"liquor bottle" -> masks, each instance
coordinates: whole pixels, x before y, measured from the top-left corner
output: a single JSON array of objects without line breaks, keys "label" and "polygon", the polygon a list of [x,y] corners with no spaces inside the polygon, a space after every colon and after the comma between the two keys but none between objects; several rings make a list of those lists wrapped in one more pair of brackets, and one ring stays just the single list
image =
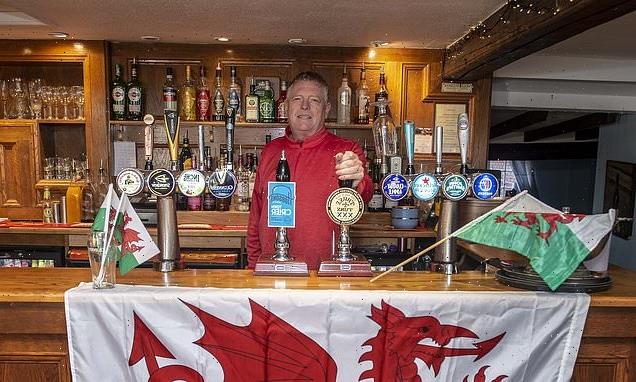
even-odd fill
[{"label": "liquor bottle", "polygon": [[91,181],[90,169],[87,167],[86,172],[85,185],[82,191],[81,214],[81,222],[93,222],[95,215],[95,197],[97,193],[93,184]]},{"label": "liquor bottle", "polygon": [[198,83],[197,91],[196,104],[197,119],[200,121],[209,121],[211,109],[210,108],[210,91],[206,75],[206,70],[204,66],[200,66],[200,75]]},{"label": "liquor bottle", "polygon": [[262,122],[267,123],[271,123],[276,121],[275,110],[275,102],[273,96],[273,91],[269,81],[266,80],[262,98],[260,98],[259,103],[260,118]]},{"label": "liquor bottle", "polygon": [[380,163],[376,160],[372,166],[372,178],[374,186],[373,194],[371,199],[368,204],[368,208],[369,212],[382,212],[384,205],[384,197],[381,188],[380,184],[381,180],[380,175]]},{"label": "liquor bottle", "polygon": [[181,151],[179,155],[179,166],[180,170],[187,170],[192,168],[192,153],[189,144],[188,132],[187,129],[183,138]]},{"label": "liquor bottle", "polygon": [[192,121],[196,120],[196,89],[193,80],[191,76],[191,69],[190,65],[186,65],[186,78],[180,90],[179,94],[180,110],[180,116],[183,120],[188,121]]},{"label": "liquor bottle", "polygon": [[248,159],[247,163],[249,175],[248,184],[248,189],[249,187],[248,194],[249,194],[250,202],[252,197],[255,185],[256,173],[256,154],[252,153],[248,153]]},{"label": "liquor bottle", "polygon": [[126,87],[126,94],[127,116],[128,120],[142,120],[144,113],[144,92],[143,87],[138,78],[136,62],[133,60],[131,67],[131,78]]},{"label": "liquor bottle", "polygon": [[223,121],[225,117],[225,103],[221,81],[221,77],[222,71],[219,62],[216,68],[216,84],[214,92],[213,101],[214,106],[213,109],[213,121]]},{"label": "liquor bottle", "polygon": [[76,181],[72,181],[67,189],[66,194],[66,223],[79,223],[81,219],[82,188]]},{"label": "liquor bottle", "polygon": [[343,70],[342,81],[341,85],[338,91],[337,123],[344,125],[351,123],[351,97],[352,93],[351,89],[348,84],[347,74],[345,65]]},{"label": "liquor bottle", "polygon": [[277,122],[282,123],[288,123],[288,105],[286,101],[287,95],[287,83],[283,80],[281,83],[281,90],[279,98],[276,104],[276,108]]},{"label": "liquor bottle", "polygon": [[237,181],[236,202],[236,211],[249,211],[249,173],[246,167],[242,155],[239,155],[239,160],[237,172]]},{"label": "liquor bottle", "polygon": [[366,81],[366,77],[365,68],[363,62],[360,74],[360,83],[356,91],[357,117],[356,122],[359,124],[369,124],[369,113],[368,109],[369,101],[369,89]]},{"label": "liquor bottle", "polygon": [[115,66],[115,77],[111,84],[111,110],[112,116],[110,117],[114,120],[126,120],[126,85],[122,78],[121,73],[121,65],[117,64]]},{"label": "liquor bottle", "polygon": [[[379,91],[375,95],[375,102],[382,100],[388,101],[388,91],[386,85],[385,79],[384,66],[382,66],[380,71],[379,82]],[[379,108],[380,107],[376,106],[374,112],[374,121],[378,117],[379,113]],[[387,103],[386,108],[386,114],[391,118],[391,113]]]},{"label": "liquor bottle", "polygon": [[177,90],[174,83],[173,74],[173,69],[169,66],[166,70],[166,79],[163,88],[163,94],[164,110],[169,111],[178,111]]},{"label": "liquor bottle", "polygon": [[54,222],[52,202],[51,198],[50,189],[47,187],[44,189],[42,202],[43,216],[43,222],[46,223],[52,223]]},{"label": "liquor bottle", "polygon": [[235,115],[236,121],[241,120],[242,113],[241,102],[241,88],[237,81],[237,74],[235,66],[231,66],[231,75],[230,84],[228,92],[228,105],[235,110],[236,116]]},{"label": "liquor bottle", "polygon": [[97,200],[99,205],[104,200],[107,193],[109,182],[107,175],[103,166],[103,161],[104,160],[100,159],[100,166],[98,172],[98,179],[96,187],[97,193]]},{"label": "liquor bottle", "polygon": [[259,122],[259,97],[256,93],[256,86],[254,78],[251,79],[249,94],[245,96],[245,118],[246,122],[256,123]]}]

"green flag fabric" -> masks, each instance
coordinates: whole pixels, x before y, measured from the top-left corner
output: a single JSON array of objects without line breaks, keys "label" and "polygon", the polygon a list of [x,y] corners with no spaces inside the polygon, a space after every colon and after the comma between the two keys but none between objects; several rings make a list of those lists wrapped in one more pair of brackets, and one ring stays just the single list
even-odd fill
[{"label": "green flag fabric", "polygon": [[472,242],[514,251],[528,258],[530,264],[552,290],[556,290],[574,271],[579,265],[599,244],[611,230],[615,219],[615,211],[611,209],[608,213],[595,215],[568,214],[562,213],[524,192],[512,198],[508,201],[457,230],[452,236]]}]

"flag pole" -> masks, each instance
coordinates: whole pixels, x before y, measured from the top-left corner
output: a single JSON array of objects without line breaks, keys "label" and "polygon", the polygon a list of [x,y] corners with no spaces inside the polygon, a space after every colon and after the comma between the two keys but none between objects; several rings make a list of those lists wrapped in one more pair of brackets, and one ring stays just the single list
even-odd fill
[{"label": "flag pole", "polygon": [[[104,268],[106,260],[110,260],[112,259],[107,259],[115,229],[116,229],[117,220],[122,206],[123,198],[124,197],[120,198],[113,222],[112,228],[110,228],[110,233],[107,232],[107,237],[107,241],[105,245],[105,249],[101,259],[100,265],[100,269],[97,278],[97,281],[100,285],[103,281],[105,270]],[[107,231],[108,231],[108,226],[106,226]],[[109,216],[109,213],[105,215]]]},{"label": "flag pole", "polygon": [[440,240],[421,251],[405,260],[375,277],[369,280],[371,283],[384,276],[389,273],[394,271],[400,267],[410,262],[416,258],[435,248],[453,237],[454,233],[453,233]]},{"label": "flag pole", "polygon": [[524,190],[500,205],[485,213],[475,218],[461,227],[457,229],[449,235],[414,255],[403,261],[397,265],[378,275],[371,279],[370,282],[373,282],[389,273],[393,272],[400,267],[431,250],[457,235],[461,231],[470,226],[479,222],[492,213],[502,210],[514,201],[527,194],[527,190]]}]

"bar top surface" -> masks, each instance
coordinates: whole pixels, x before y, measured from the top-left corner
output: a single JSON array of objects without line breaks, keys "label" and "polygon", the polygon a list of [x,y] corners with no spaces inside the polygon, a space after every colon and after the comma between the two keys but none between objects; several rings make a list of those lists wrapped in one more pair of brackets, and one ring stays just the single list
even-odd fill
[{"label": "bar top surface", "polygon": [[[254,276],[251,270],[228,270],[194,269],[166,273],[162,273],[147,269],[133,269],[125,276],[118,276],[117,284],[209,288],[297,289],[316,290],[361,290],[418,291],[422,292],[439,291],[456,291],[475,292],[479,291],[518,292],[522,290],[505,286],[496,280],[493,273],[484,274],[480,272],[471,271],[449,276],[427,272],[394,272],[370,284],[369,278],[357,277],[317,277],[314,271],[309,277]],[[63,303],[65,291],[83,282],[90,282],[90,270],[86,268],[0,268],[0,303]],[[591,307],[636,307],[636,272],[612,266],[610,272],[615,284],[608,291],[592,294]]]}]

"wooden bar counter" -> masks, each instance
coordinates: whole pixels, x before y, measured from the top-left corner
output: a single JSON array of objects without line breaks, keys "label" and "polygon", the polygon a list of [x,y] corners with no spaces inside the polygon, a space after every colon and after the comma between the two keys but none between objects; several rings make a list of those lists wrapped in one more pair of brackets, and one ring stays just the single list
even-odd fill
[{"label": "wooden bar counter", "polygon": [[[25,381],[70,381],[69,362],[64,309],[64,292],[90,278],[88,269],[74,268],[0,268],[0,382]],[[502,285],[495,280],[493,274],[466,272],[449,277],[440,274],[424,272],[405,272],[391,274],[371,284],[366,278],[318,278],[313,272],[309,278],[254,277],[249,270],[187,270],[165,274],[146,269],[136,269],[117,280],[119,284],[139,284],[159,286],[250,288],[358,290],[460,291],[495,291],[504,292],[516,290]],[[615,284],[610,290],[592,295],[591,303],[573,381],[616,382],[636,381],[636,272],[612,267],[611,272]]]}]

